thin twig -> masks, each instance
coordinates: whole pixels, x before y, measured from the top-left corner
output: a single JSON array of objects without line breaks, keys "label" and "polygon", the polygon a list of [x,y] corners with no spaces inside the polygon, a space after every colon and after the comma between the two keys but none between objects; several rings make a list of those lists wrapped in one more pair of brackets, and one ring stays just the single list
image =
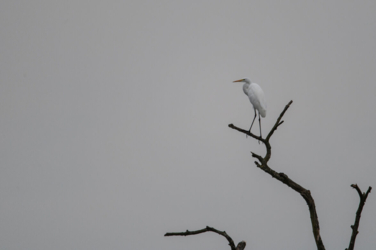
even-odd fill
[{"label": "thin twig", "polygon": [[284,122],[282,121],[281,120],[285,113],[292,103],[293,101],[291,100],[285,107],[284,109],[278,118],[275,124],[269,133],[266,138],[266,139],[268,142],[270,138],[278,127],[279,126]]},{"label": "thin twig", "polygon": [[253,152],[251,152],[252,156],[252,157],[257,158],[260,162],[262,164],[264,159],[265,158],[263,158],[259,155],[258,155]]},{"label": "thin twig", "polygon": [[[214,228],[208,226],[205,228],[200,230],[192,231],[187,230],[184,232],[173,232],[167,233],[163,236],[186,236],[199,234],[204,233],[209,231],[214,232],[226,238],[228,241],[231,248],[231,250],[235,250],[237,249],[235,246],[234,242],[230,236],[224,231],[220,231]],[[244,243],[244,248],[245,246],[245,241]],[[240,242],[238,245],[239,246]]]}]

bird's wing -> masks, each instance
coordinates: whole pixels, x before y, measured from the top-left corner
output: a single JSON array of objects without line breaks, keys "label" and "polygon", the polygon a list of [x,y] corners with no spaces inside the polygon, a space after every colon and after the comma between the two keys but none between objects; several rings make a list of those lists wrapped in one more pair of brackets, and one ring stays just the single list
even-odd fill
[{"label": "bird's wing", "polygon": [[251,84],[248,90],[248,96],[255,109],[257,109],[260,113],[262,117],[265,117],[266,115],[267,106],[265,96],[263,91],[259,85],[255,83],[254,83],[252,84]]}]

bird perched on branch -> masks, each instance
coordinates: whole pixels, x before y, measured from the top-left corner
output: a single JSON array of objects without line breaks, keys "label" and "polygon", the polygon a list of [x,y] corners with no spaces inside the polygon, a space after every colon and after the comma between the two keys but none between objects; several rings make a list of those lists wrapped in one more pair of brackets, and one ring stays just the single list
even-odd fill
[{"label": "bird perched on branch", "polygon": [[261,130],[261,120],[260,116],[264,118],[266,115],[267,105],[265,100],[265,96],[263,91],[259,85],[255,83],[253,83],[247,78],[237,80],[233,82],[244,82],[243,89],[244,92],[248,97],[253,106],[255,114],[250,128],[249,131],[250,132],[257,115],[256,110],[258,111],[259,116],[260,136],[261,137],[262,137]]}]

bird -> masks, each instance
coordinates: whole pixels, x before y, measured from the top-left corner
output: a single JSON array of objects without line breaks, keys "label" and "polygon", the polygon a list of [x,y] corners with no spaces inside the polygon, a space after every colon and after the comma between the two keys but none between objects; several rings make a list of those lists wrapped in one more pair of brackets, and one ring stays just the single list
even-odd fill
[{"label": "bird", "polygon": [[243,89],[244,92],[248,97],[250,101],[253,106],[255,114],[251,125],[249,131],[250,132],[257,115],[256,110],[258,111],[259,117],[260,137],[262,137],[261,130],[261,120],[260,116],[264,118],[265,117],[266,117],[267,106],[264,93],[260,86],[257,84],[252,82],[247,78],[246,78],[238,80],[232,82],[244,82]]}]

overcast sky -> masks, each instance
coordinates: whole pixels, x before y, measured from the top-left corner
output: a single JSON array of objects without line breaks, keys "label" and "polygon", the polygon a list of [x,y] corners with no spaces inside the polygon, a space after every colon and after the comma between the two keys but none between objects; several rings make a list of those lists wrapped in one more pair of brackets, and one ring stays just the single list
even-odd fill
[{"label": "overcast sky", "polygon": [[[242,91],[242,84],[231,81],[248,77],[264,89],[268,105],[267,115],[262,122],[265,135],[289,100],[295,101],[284,117],[285,122],[272,137],[272,157],[269,166],[278,172],[284,172],[292,179],[311,191],[316,203],[323,241],[327,249],[345,249],[348,245],[359,199],[358,194],[349,186],[356,182],[364,192],[370,186],[376,187],[376,48],[376,1],[218,1],[119,1],[10,1],[0,1],[0,126],[1,130],[0,201],[0,235],[1,249],[14,250],[77,250],[128,249],[153,250],[230,249],[224,237],[211,233],[187,237],[162,237],[167,232],[201,229],[208,225],[227,232],[237,243],[244,239],[247,243],[246,249],[264,250],[279,249],[316,250],[307,205],[300,195],[254,166],[250,151],[265,154],[264,146],[227,127],[230,122],[245,129],[249,128],[253,117],[252,105]],[[376,242],[376,194],[371,192],[363,212],[355,249],[374,249]],[[258,123],[253,131],[258,134]]]}]

